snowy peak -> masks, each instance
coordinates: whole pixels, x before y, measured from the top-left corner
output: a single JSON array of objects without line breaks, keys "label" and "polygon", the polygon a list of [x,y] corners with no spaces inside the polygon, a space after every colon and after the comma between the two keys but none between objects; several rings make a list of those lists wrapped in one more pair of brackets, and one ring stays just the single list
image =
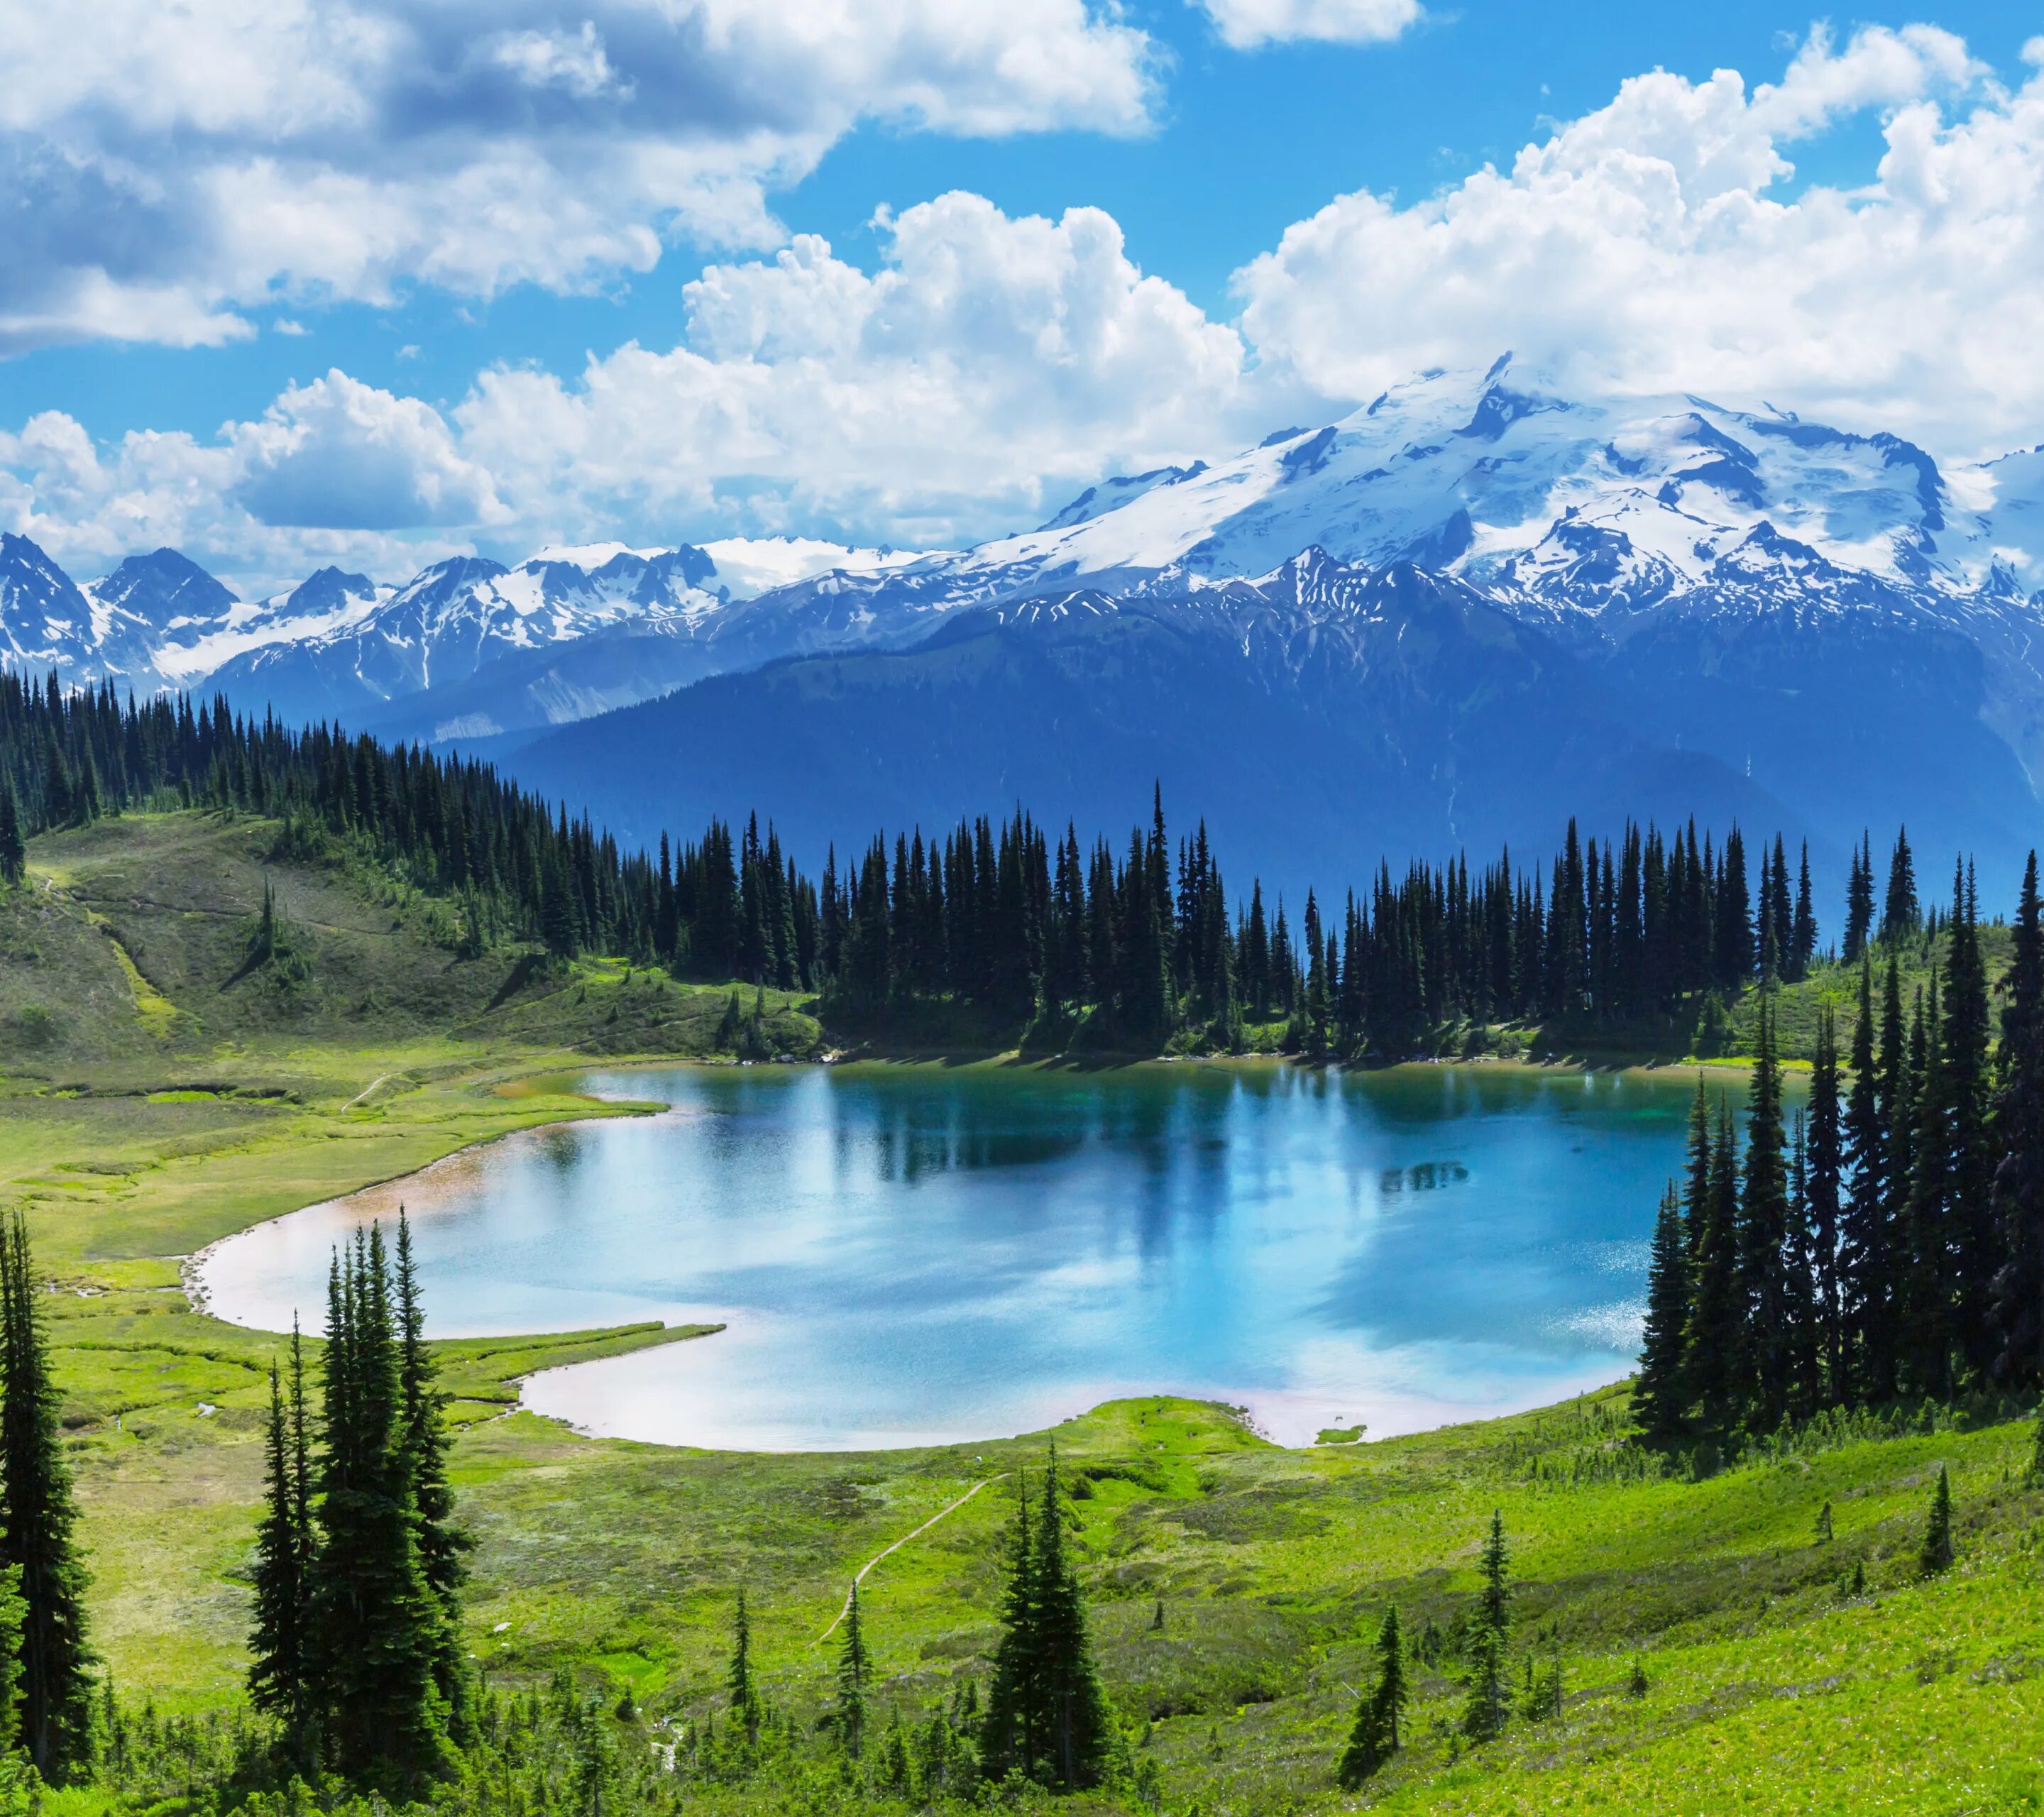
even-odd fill
[{"label": "snowy peak", "polygon": [[[1856,435],[1778,413],[1734,410],[1693,396],[1580,402],[1507,357],[1484,371],[1432,371],[1396,387],[1334,424],[1285,430],[1212,466],[1166,469],[1093,490],[1037,532],[982,546],[966,559],[970,571],[1004,570],[1039,586],[1160,570],[1181,564],[1219,577],[1264,574],[1301,549],[1316,544],[1339,562],[1374,567],[1404,560],[1496,586],[1535,576],[1550,590],[1580,576],[1600,589],[1585,605],[1650,601],[1677,583],[1702,584],[1716,560],[1764,523],[1832,562],[1894,582],[1964,590],[1983,583],[1992,560],[1980,536],[1952,537],[1951,487],[1929,454],[1891,434]],[[2026,473],[2028,496],[2044,492]]]},{"label": "snowy peak", "polygon": [[218,619],[237,603],[235,595],[214,577],[177,550],[160,547],[149,554],[126,557],[113,571],[85,590],[95,601],[159,631]]},{"label": "snowy peak", "polygon": [[11,533],[0,533],[0,658],[18,667],[56,667],[84,676],[94,647],[92,615],[86,599],[67,574],[32,540]]},{"label": "snowy peak", "polygon": [[[1188,467],[1163,467],[1135,476],[1114,476],[1082,491],[1039,528],[1043,532],[1070,528],[1119,509],[1161,486],[1173,484],[1206,471],[1206,463],[1201,459]],[[1285,436],[1300,432],[1285,432]]]}]

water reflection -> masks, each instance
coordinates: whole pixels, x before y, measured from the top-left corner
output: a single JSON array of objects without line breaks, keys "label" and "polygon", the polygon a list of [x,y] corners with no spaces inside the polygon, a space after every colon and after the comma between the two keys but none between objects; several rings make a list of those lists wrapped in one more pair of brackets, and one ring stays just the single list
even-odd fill
[{"label": "water reflection", "polygon": [[1646,1235],[1663,1177],[1679,1167],[1689,1078],[1425,1066],[1371,1074],[1160,1066],[1085,1075],[974,1068],[709,1069],[590,1076],[591,1089],[667,1102],[663,1116],[534,1133],[458,1157],[406,1182],[285,1219],[222,1246],[203,1271],[217,1311],[276,1330],[321,1306],[328,1245],[353,1223],[408,1201],[436,1330],[495,1333],[657,1317],[727,1320],[721,1336],[539,1377],[529,1401],[605,1433],[720,1446],[809,1447],[909,1443],[1029,1430],[1115,1393],[1176,1389],[1247,1404],[1280,1437],[1366,1419],[1375,1434],[1545,1400],[1624,1372],[1635,1335]]}]

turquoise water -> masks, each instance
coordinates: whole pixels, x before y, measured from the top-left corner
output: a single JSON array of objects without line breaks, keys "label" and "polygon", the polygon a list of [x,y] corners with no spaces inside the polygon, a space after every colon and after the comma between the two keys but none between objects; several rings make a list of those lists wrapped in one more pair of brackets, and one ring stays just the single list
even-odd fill
[{"label": "turquoise water", "polygon": [[1377,1436],[1545,1403],[1628,1373],[1636,1343],[1649,1231],[1662,1183],[1679,1166],[1692,1076],[1419,1066],[1373,1073],[1162,1065],[1095,1073],[887,1066],[696,1068],[588,1074],[589,1090],[667,1103],[663,1115],[535,1131],[460,1154],[406,1181],[281,1219],[221,1245],[201,1266],[211,1305],[224,1316],[272,1330],[319,1320],[329,1246],[362,1219],[409,1207],[433,1331],[446,1335],[572,1328],[651,1317],[727,1322],[718,1335],[536,1377],[527,1404],[601,1434],[726,1448],[855,1449],[983,1438],[1039,1428],[1116,1395],[1174,1390],[1232,1402],[1286,1442],[1361,1421]]}]

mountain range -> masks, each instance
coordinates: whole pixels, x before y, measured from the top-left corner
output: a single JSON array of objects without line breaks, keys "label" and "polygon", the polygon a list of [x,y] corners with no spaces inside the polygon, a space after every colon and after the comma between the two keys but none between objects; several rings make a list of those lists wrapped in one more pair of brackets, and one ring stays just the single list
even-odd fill
[{"label": "mountain range", "polygon": [[1951,471],[1910,442],[1681,397],[1585,402],[1504,359],[1485,371],[1427,373],[1332,424],[1289,428],[1234,456],[1103,482],[1034,531],[962,551],[906,553],[786,541],[546,550],[516,567],[457,557],[394,587],[326,569],[277,598],[246,603],[175,551],[156,551],[79,586],[25,539],[0,536],[0,658],[83,680],[225,690],[238,705],[486,751],[635,836],[757,805],[804,851],[877,823],[933,822],[1015,801],[1091,828],[1126,825],[1154,781],[1208,816],[1224,851],[1278,882],[1366,877],[1381,855],[1550,844],[1559,815],[1738,820],[1804,839],[1827,878],[1862,828],[1908,821],[1924,851],[1977,850],[1986,884],[2004,886],[2038,828],[2044,728],[2044,449]]}]

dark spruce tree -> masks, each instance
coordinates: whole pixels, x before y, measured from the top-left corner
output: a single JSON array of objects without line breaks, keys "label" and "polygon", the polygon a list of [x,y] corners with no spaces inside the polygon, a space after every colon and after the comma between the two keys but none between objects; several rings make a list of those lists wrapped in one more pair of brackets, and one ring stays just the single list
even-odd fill
[{"label": "dark spruce tree", "polygon": [[1891,950],[1885,970],[1878,1061],[1882,1122],[1886,1146],[1881,1172],[1884,1219],[1890,1243],[1887,1284],[1890,1373],[1885,1399],[1899,1392],[1916,1335],[1911,1320],[1911,1296],[1915,1289],[1916,1254],[1908,1216],[1912,1185],[1918,1088],[1922,1062],[1919,998],[1913,1052],[1911,1022],[1904,1008],[1898,958]]},{"label": "dark spruce tree", "polygon": [[1788,1301],[1788,1194],[1781,1084],[1770,1004],[1762,1001],[1753,1068],[1738,1231],[1735,1299],[1740,1327],[1735,1395],[1741,1408],[1770,1430],[1789,1408],[1794,1327]]},{"label": "dark spruce tree", "polygon": [[1354,1791],[1381,1770],[1402,1747],[1404,1713],[1411,1698],[1399,1615],[1396,1607],[1388,1610],[1379,1630],[1377,1643],[1377,1677],[1375,1684],[1361,1697],[1347,1742],[1337,1768],[1337,1781],[1344,1789]]},{"label": "dark spruce tree", "polygon": [[1900,831],[1892,852],[1880,928],[1881,939],[1891,944],[1898,943],[1920,930],[1922,917],[1911,852],[1904,828]]},{"label": "dark spruce tree", "polygon": [[1841,1323],[1846,1357],[1846,1398],[1850,1402],[1880,1404],[1894,1393],[1895,1366],[1892,1305],[1895,1288],[1893,1236],[1889,1227],[1887,1175],[1891,1147],[1882,1091],[1883,1075],[1877,1058],[1870,962],[1863,954],[1850,1062],[1851,1083],[1843,1124],[1844,1150],[1850,1170],[1841,1226]]},{"label": "dark spruce tree", "polygon": [[1844,1177],[1843,1129],[1835,1013],[1827,1007],[1820,1013],[1812,1070],[1808,1118],[1804,1193],[1814,1268],[1813,1287],[1824,1398],[1842,1399],[1846,1377],[1841,1277],[1842,1185]]},{"label": "dark spruce tree", "polygon": [[4,1513],[0,1513],[0,1566],[18,1573],[21,1611],[18,1658],[19,1735],[24,1750],[45,1780],[61,1786],[88,1771],[93,1755],[92,1665],[83,1608],[87,1577],[75,1541],[76,1513],[69,1465],[62,1446],[59,1393],[52,1377],[30,1247],[24,1218],[15,1211],[0,1227],[0,1491],[4,1491]]},{"label": "dark spruce tree", "polygon": [[1927,995],[1919,991],[1914,1001],[1907,1056],[1912,1125],[1906,1156],[1899,1158],[1898,1174],[1907,1182],[1901,1204],[1901,1225],[1907,1254],[1900,1320],[1904,1385],[1907,1390],[1939,1399],[1948,1397],[1953,1387],[1955,1254],[1950,1221],[1950,1093],[1942,1039],[1938,981],[1934,973]]},{"label": "dark spruce tree", "polygon": [[1942,1020],[1938,1031],[1942,1109],[1944,1222],[1950,1235],[1952,1263],[1951,1320],[1955,1361],[1969,1378],[1984,1379],[1996,1354],[1990,1312],[2002,1247],[1992,1206],[1992,1030],[1987,975],[1979,937],[1974,884],[1969,871],[1955,877],[1942,980]]},{"label": "dark spruce tree", "polygon": [[1690,1290],[1689,1264],[1684,1240],[1677,1191],[1671,1180],[1662,1200],[1652,1242],[1640,1367],[1632,1401],[1636,1418],[1650,1442],[1665,1446],[1677,1439],[1685,1429],[1687,1407],[1686,1354]]},{"label": "dark spruce tree", "polygon": [[1081,1588],[1066,1549],[1063,1501],[1054,1448],[1045,1471],[1040,1503],[1032,1519],[1026,1480],[1018,1482],[1018,1502],[1000,1615],[1001,1632],[981,1734],[982,1770],[997,1780],[1014,1773],[1057,1790],[1085,1789],[1101,1782],[1112,1734],[1108,1703],[1094,1663]]},{"label": "dark spruce tree", "polygon": [[1954,1552],[1952,1531],[1952,1509],[1948,1468],[1941,1465],[1930,1505],[1924,1538],[1919,1552],[1919,1566],[1925,1576],[1936,1575],[1949,1569],[1954,1562]]},{"label": "dark spruce tree", "polygon": [[750,1621],[745,1592],[742,1585],[737,1592],[734,1611],[732,1651],[725,1676],[729,1715],[740,1727],[748,1743],[757,1740],[762,1715],[761,1698],[751,1669]]},{"label": "dark spruce tree", "polygon": [[442,1609],[423,1572],[390,1278],[381,1228],[374,1227],[335,1256],[330,1277],[325,1366],[324,1438],[317,1488],[320,1544],[312,1608],[325,1758],[355,1782],[394,1793],[411,1792],[451,1767],[444,1702],[435,1679],[442,1651]]},{"label": "dark spruce tree", "polygon": [[851,1587],[842,1625],[843,1635],[836,1676],[836,1693],[828,1717],[840,1745],[855,1758],[863,1752],[867,1723],[866,1684],[870,1673],[870,1661],[863,1637],[858,1585],[855,1579]]},{"label": "dark spruce tree", "polygon": [[1494,1511],[1479,1561],[1483,1582],[1467,1656],[1469,1663],[1462,1721],[1463,1733],[1478,1744],[1496,1738],[1506,1727],[1510,1709],[1508,1654],[1510,1607],[1508,1549],[1500,1511]]},{"label": "dark spruce tree", "polygon": [[10,885],[20,884],[25,873],[26,851],[21,830],[18,803],[11,782],[0,785],[0,882]]},{"label": "dark spruce tree", "polygon": [[1788,1412],[1796,1419],[1808,1418],[1823,1404],[1827,1386],[1823,1358],[1824,1332],[1818,1295],[1815,1246],[1809,1196],[1807,1120],[1804,1111],[1797,1110],[1790,1143],[1786,1224],[1782,1257],[1785,1317],[1788,1336],[1787,1400]]},{"label": "dark spruce tree", "polygon": [[271,1365],[270,1404],[266,1421],[263,1515],[258,1526],[253,1578],[254,1622],[249,1642],[252,1662],[247,1675],[251,1700],[256,1708],[277,1719],[294,1746],[305,1739],[314,1710],[311,1593],[317,1560],[310,1504],[310,1469],[302,1345],[295,1320],[286,1375]]},{"label": "dark spruce tree", "polygon": [[1850,868],[1844,932],[1840,955],[1844,964],[1854,964],[1863,960],[1874,921],[1874,885],[1869,834],[1864,836],[1862,849],[1855,851]]},{"label": "dark spruce tree", "polygon": [[424,1339],[425,1323],[408,1219],[401,1205],[396,1244],[394,1285],[399,1350],[401,1440],[417,1523],[417,1546],[421,1573],[434,1604],[434,1678],[451,1738],[464,1745],[474,1739],[473,1696],[460,1636],[461,1592],[473,1539],[457,1523],[448,1467],[448,1435],[445,1419],[446,1396],[438,1386],[437,1366]]},{"label": "dark spruce tree", "polygon": [[1720,1435],[1734,1427],[1743,1409],[1740,1361],[1748,1351],[1744,1303],[1740,1288],[1735,1144],[1728,1107],[1721,1097],[1707,1188],[1704,1226],[1694,1268],[1694,1297],[1688,1323],[1685,1374],[1698,1419],[1705,1431]]},{"label": "dark spruce tree", "polygon": [[2004,1381],[2029,1389],[2044,1385],[2044,906],[2040,905],[2037,857],[2033,851],[2027,863],[2013,935],[2012,963],[2003,984],[2006,993],[1998,1062],[1999,1083],[1993,1112],[1992,1150],[1999,1155],[1992,1183],[1993,1214],[2001,1239],[2003,1260],[1995,1282],[1993,1320],[1999,1347],[1995,1372]]},{"label": "dark spruce tree", "polygon": [[1094,1662],[1081,1586],[1066,1549],[1064,1512],[1055,1446],[1045,1470],[1042,1508],[1037,1527],[1034,1700],[1039,1709],[1043,1749],[1039,1776],[1058,1789],[1083,1789],[1099,1784],[1112,1734],[1107,1701]]},{"label": "dark spruce tree", "polygon": [[1041,1738],[1032,1696],[1037,1593],[1037,1568],[1027,1472],[1017,1474],[1016,1505],[998,1620],[1000,1629],[980,1730],[979,1751],[982,1769],[987,1778],[997,1781],[1014,1774],[1027,1775],[1040,1754]]}]

